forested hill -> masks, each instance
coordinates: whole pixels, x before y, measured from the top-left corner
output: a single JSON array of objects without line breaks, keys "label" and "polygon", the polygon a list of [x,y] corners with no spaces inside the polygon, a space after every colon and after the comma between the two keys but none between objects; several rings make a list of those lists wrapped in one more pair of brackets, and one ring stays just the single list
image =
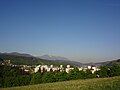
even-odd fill
[{"label": "forested hill", "polygon": [[105,65],[109,66],[115,63],[115,64],[119,64],[120,66],[120,59],[116,60],[111,61]]},{"label": "forested hill", "polygon": [[81,65],[81,63],[77,63],[73,61],[68,61],[60,60],[56,61],[58,60],[47,60],[39,58],[33,56],[29,56],[28,58],[28,56],[16,55],[4,54],[0,54],[0,58],[4,60],[11,60],[12,65],[13,64],[17,64],[17,65],[21,64],[32,65],[43,64],[52,65],[50,64],[57,65],[61,65],[59,64],[65,65],[69,64],[73,66],[73,65],[77,66]]},{"label": "forested hill", "polygon": [[32,55],[27,54],[23,54],[15,53],[10,54],[6,53],[8,54],[4,53],[0,53],[0,59],[7,60],[11,60],[12,65],[13,64],[17,64],[17,65],[21,64],[32,65],[43,64],[52,65],[50,64],[57,65],[61,65],[59,64],[66,65],[68,64],[74,66],[79,66],[94,65],[98,65],[96,66],[103,65],[111,65],[112,63],[116,63],[120,64],[120,59],[111,61],[102,62],[98,63],[94,63],[90,64],[88,63],[84,64],[79,62],[66,60],[47,60],[32,56]]},{"label": "forested hill", "polygon": [[113,64],[114,63],[119,64],[120,66],[120,59],[118,59],[116,60],[108,61],[96,63],[96,65],[100,65],[109,66]]}]

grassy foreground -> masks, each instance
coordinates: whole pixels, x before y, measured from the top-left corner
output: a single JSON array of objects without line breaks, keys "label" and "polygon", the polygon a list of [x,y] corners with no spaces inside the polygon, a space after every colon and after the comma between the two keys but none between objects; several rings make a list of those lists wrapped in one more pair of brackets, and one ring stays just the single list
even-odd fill
[{"label": "grassy foreground", "polygon": [[44,84],[32,85],[26,86],[16,87],[6,88],[3,90],[120,90],[120,76],[116,77],[106,78],[104,78],[87,79],[85,80],[74,80],[61,82],[49,83]]}]

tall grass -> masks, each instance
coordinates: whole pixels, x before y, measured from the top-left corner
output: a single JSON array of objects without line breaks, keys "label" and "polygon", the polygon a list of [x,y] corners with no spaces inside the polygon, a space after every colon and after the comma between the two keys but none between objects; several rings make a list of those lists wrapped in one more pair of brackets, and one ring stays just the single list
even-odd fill
[{"label": "tall grass", "polygon": [[27,86],[15,87],[7,88],[4,90],[120,90],[120,76],[116,77],[106,78],[96,78],[92,79],[80,80],[74,80],[61,82],[49,83],[44,84],[32,85]]}]

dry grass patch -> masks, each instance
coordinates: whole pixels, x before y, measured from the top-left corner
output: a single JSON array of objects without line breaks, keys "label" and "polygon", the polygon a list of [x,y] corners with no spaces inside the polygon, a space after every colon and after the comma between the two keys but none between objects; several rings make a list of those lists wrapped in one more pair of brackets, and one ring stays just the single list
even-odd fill
[{"label": "dry grass patch", "polygon": [[15,87],[7,88],[4,90],[120,90],[120,76],[116,77],[106,78],[96,78],[92,79],[80,80],[74,80],[61,82],[49,83],[44,84],[32,85],[27,86]]}]

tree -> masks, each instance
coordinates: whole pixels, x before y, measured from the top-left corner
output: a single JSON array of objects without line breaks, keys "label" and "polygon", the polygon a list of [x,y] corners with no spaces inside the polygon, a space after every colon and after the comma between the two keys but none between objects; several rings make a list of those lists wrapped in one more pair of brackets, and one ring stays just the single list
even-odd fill
[{"label": "tree", "polygon": [[64,81],[68,79],[67,77],[67,73],[65,71],[63,72],[56,72],[55,75],[55,81]]},{"label": "tree", "polygon": [[34,73],[31,78],[30,84],[37,84],[42,83],[42,74],[39,72],[35,73]]},{"label": "tree", "polygon": [[14,77],[8,77],[4,78],[4,87],[10,87],[14,86]]},{"label": "tree", "polygon": [[80,77],[80,72],[78,68],[77,67],[75,68],[68,73],[68,77],[70,80],[73,79],[79,79]]},{"label": "tree", "polygon": [[0,77],[0,87],[2,87],[4,86],[3,83],[4,85],[3,78]]},{"label": "tree", "polygon": [[97,74],[101,77],[108,77],[108,67],[104,66],[100,66],[100,70],[95,72],[97,73],[95,74]]},{"label": "tree", "polygon": [[55,79],[54,72],[46,72],[45,74],[44,72],[42,79],[43,83],[54,82],[55,82]]},{"label": "tree", "polygon": [[96,75],[92,73],[90,69],[87,69],[85,72],[85,78],[95,78],[96,76]]},{"label": "tree", "polygon": [[120,74],[120,63],[111,63],[113,64],[109,67],[108,72],[109,76],[119,76]]},{"label": "tree", "polygon": [[79,70],[79,75],[80,79],[85,79],[86,78],[86,74],[85,71],[81,70],[80,72]]}]

